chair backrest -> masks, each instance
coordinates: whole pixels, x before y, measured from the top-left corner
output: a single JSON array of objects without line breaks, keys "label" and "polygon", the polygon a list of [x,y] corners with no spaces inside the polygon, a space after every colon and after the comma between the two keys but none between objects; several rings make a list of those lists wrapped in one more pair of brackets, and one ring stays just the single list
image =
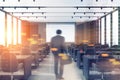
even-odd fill
[{"label": "chair backrest", "polygon": [[26,46],[27,47],[23,47],[22,50],[22,55],[31,55],[30,50],[30,48]]},{"label": "chair backrest", "polygon": [[112,48],[119,48],[119,45],[114,45],[112,46],[110,47]]},{"label": "chair backrest", "polygon": [[97,68],[102,72],[111,72],[112,71],[114,67],[110,61],[108,61],[114,57],[110,54],[108,53],[102,53],[100,54],[99,55],[97,61],[96,59]]},{"label": "chair backrest", "polygon": [[109,48],[109,45],[107,44],[103,44],[105,45],[101,45],[101,49],[105,49]]},{"label": "chair backrest", "polygon": [[17,71],[18,63],[17,59],[16,58],[15,54],[6,53],[2,53],[1,58],[1,65],[2,71],[7,72],[13,72]]},{"label": "chair backrest", "polygon": [[96,51],[101,50],[101,44],[97,44],[96,43],[95,48]]},{"label": "chair backrest", "polygon": [[95,55],[95,48],[93,47],[88,47],[87,49],[86,47],[85,54],[88,55]]},{"label": "chair backrest", "polygon": [[101,72],[110,72],[114,70],[114,66],[113,65],[109,60],[108,58],[102,58],[98,59],[96,63],[97,65],[98,70]]}]

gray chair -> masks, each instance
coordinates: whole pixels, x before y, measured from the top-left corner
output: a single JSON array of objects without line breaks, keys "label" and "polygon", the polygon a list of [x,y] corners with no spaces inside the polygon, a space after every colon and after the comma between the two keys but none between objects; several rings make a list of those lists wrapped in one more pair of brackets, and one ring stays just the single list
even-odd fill
[{"label": "gray chair", "polygon": [[95,47],[93,46],[88,46],[85,51],[85,55],[95,55]]},{"label": "gray chair", "polygon": [[[9,52],[7,53],[3,53],[1,56],[1,69],[3,73],[5,72],[5,73],[9,73],[9,75],[11,79],[12,80],[14,80],[14,72],[17,72],[18,70],[18,62],[15,55],[14,54],[10,54]],[[7,75],[8,77],[8,74]],[[3,74],[3,75],[4,75],[4,74]]]},{"label": "gray chair", "polygon": [[[97,71],[101,72],[101,80],[105,80],[105,78],[104,77],[106,72],[110,72],[113,71],[114,67],[113,65],[109,60],[114,58],[112,57],[108,55],[109,56],[104,57],[100,56],[99,58],[98,56],[98,60],[97,58],[95,65],[96,63],[96,67]],[[105,55],[106,55],[106,54],[105,53]]]}]

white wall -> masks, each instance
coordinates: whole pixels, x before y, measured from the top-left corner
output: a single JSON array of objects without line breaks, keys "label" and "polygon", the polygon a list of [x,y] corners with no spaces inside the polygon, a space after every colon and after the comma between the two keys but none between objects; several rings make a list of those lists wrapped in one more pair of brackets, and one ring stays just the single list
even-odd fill
[{"label": "white wall", "polygon": [[73,23],[47,23],[46,26],[46,41],[49,42],[50,42],[51,38],[52,37],[56,35],[56,30],[58,29],[62,30],[62,36],[66,37],[65,38],[65,41],[68,42],[75,42],[75,24]]}]

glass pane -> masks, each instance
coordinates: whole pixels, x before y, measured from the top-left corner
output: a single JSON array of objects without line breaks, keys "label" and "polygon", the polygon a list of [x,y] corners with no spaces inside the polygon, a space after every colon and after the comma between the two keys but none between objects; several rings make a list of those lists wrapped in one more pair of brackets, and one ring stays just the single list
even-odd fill
[{"label": "glass pane", "polygon": [[110,47],[110,14],[106,16],[106,42]]},{"label": "glass pane", "polygon": [[18,20],[18,44],[21,44],[21,20]]},{"label": "glass pane", "polygon": [[115,11],[113,14],[113,45],[118,45],[118,11]]},{"label": "glass pane", "polygon": [[7,16],[7,46],[12,43],[12,16],[8,15]]},{"label": "glass pane", "polygon": [[0,13],[0,39],[1,37],[0,41],[0,45],[5,45],[5,13],[1,12]]},{"label": "glass pane", "polygon": [[99,19],[99,44],[100,42],[100,35],[101,37],[100,32],[100,26],[101,22],[100,24],[101,21]]},{"label": "glass pane", "polygon": [[15,18],[13,18],[13,44],[15,45],[17,42],[17,27],[16,29],[17,25],[17,19]]},{"label": "glass pane", "polygon": [[104,31],[104,26],[105,22],[103,21],[105,21],[103,17],[101,20],[101,44],[104,44],[104,34],[105,36]]}]

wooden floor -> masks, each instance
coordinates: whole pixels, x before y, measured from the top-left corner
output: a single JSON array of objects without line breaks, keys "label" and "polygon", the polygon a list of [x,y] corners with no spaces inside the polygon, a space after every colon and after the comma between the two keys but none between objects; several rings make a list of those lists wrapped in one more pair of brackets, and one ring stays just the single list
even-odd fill
[{"label": "wooden floor", "polygon": [[[44,61],[40,63],[39,67],[37,69],[33,69],[32,72],[32,76],[30,76],[28,80],[55,80],[55,77],[53,65],[54,64],[53,55],[50,53],[44,60]],[[82,72],[80,69],[78,69],[75,62],[72,63],[68,65],[65,65],[64,68],[64,75],[63,73],[64,80],[84,80]]]}]

